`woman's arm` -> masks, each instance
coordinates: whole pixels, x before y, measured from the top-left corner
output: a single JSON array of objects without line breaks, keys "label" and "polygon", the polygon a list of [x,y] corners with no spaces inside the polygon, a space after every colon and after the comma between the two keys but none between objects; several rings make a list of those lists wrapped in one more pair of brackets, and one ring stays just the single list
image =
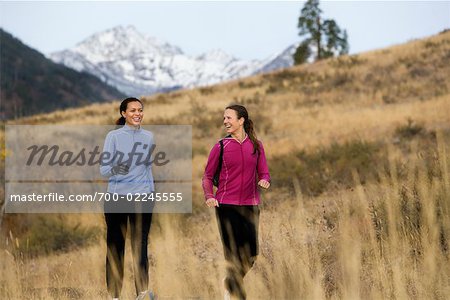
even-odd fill
[{"label": "woman's arm", "polygon": [[[157,170],[157,168],[153,168],[151,163],[149,163],[148,168],[150,169],[148,170],[152,181],[151,184],[151,189],[154,193],[156,190],[156,186],[154,178],[154,170],[158,171]],[[150,131],[149,147],[149,151],[153,151],[150,149],[153,149],[154,145],[156,148],[156,145],[153,133],[151,132]],[[154,160],[154,155],[153,153],[149,153],[151,154],[150,161],[151,162]]]},{"label": "woman's arm", "polygon": [[209,155],[202,180],[202,185],[204,193],[205,200],[207,200],[211,198],[214,198],[213,187],[213,178],[219,163],[220,146],[217,142],[211,150]]},{"label": "woman's arm", "polygon": [[[102,153],[109,153],[109,155],[108,159],[101,159],[100,162],[100,171],[101,175],[105,177],[109,177],[114,175],[112,170],[113,166],[112,164],[113,158],[115,151],[115,140],[114,135],[109,132],[106,136]],[[103,158],[103,154],[99,157]]]},{"label": "woman's arm", "polygon": [[257,171],[259,180],[257,184],[264,188],[268,188],[270,185],[270,176],[266,158],[264,149],[263,145],[260,141],[259,143],[260,147],[257,166]]}]

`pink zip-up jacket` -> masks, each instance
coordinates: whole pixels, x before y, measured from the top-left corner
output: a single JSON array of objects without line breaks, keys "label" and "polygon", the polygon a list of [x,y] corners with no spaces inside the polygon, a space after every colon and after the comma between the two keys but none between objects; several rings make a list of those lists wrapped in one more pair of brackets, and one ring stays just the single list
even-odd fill
[{"label": "pink zip-up jacket", "polygon": [[270,182],[270,176],[263,146],[259,141],[260,150],[254,154],[253,145],[248,136],[240,143],[232,137],[227,137],[223,139],[223,160],[222,167],[219,179],[219,187],[214,196],[213,187],[213,178],[219,163],[220,149],[220,142],[216,143],[210,152],[202,181],[203,188],[205,199],[214,198],[221,204],[244,205],[259,205],[260,199],[257,182],[262,179]]}]

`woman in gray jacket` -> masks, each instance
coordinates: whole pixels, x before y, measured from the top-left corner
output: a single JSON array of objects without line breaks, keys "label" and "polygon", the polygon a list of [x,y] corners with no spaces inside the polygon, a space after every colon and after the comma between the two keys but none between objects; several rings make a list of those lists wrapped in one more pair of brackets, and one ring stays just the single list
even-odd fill
[{"label": "woman in gray jacket", "polygon": [[[108,197],[104,207],[107,232],[106,279],[108,291],[114,299],[118,299],[122,288],[124,269],[124,255],[126,234],[129,220],[131,235],[131,243],[133,255],[133,266],[136,292],[139,299],[147,294],[149,279],[148,268],[148,239],[152,218],[152,201],[141,202],[135,200],[141,200],[154,191],[154,183],[151,165],[144,160],[150,157],[152,147],[154,143],[153,134],[149,131],[142,129],[141,124],[143,117],[143,104],[138,98],[128,98],[122,101],[119,110],[121,116],[115,123],[121,127],[108,133],[105,140],[103,151],[104,156],[100,169],[101,174],[109,178],[108,187]],[[137,203],[145,203],[140,208]]]}]

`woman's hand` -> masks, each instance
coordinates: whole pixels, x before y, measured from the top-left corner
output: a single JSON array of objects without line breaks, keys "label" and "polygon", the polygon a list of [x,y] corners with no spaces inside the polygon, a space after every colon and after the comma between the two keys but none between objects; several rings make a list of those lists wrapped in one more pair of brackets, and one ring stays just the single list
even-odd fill
[{"label": "woman's hand", "polygon": [[129,166],[124,163],[122,164],[121,164],[114,166],[111,170],[112,175],[118,175],[116,174],[124,175],[128,174],[129,170]]},{"label": "woman's hand", "polygon": [[262,181],[261,179],[258,183],[258,185],[261,187],[265,189],[268,189],[270,186],[270,182],[267,181],[262,179]]},{"label": "woman's hand", "polygon": [[208,198],[206,201],[206,205],[209,207],[213,207],[217,206],[218,208],[219,204],[218,201],[214,198]]}]

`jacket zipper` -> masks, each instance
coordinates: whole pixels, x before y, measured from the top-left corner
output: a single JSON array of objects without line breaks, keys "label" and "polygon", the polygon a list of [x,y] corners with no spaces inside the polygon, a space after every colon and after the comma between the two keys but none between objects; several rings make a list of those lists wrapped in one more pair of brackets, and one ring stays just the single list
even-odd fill
[{"label": "jacket zipper", "polygon": [[240,143],[241,157],[242,162],[241,167],[242,165],[241,176],[241,183],[240,190],[239,205],[242,205],[242,194],[243,182],[244,166],[245,160],[244,162],[243,149],[242,143]]}]

